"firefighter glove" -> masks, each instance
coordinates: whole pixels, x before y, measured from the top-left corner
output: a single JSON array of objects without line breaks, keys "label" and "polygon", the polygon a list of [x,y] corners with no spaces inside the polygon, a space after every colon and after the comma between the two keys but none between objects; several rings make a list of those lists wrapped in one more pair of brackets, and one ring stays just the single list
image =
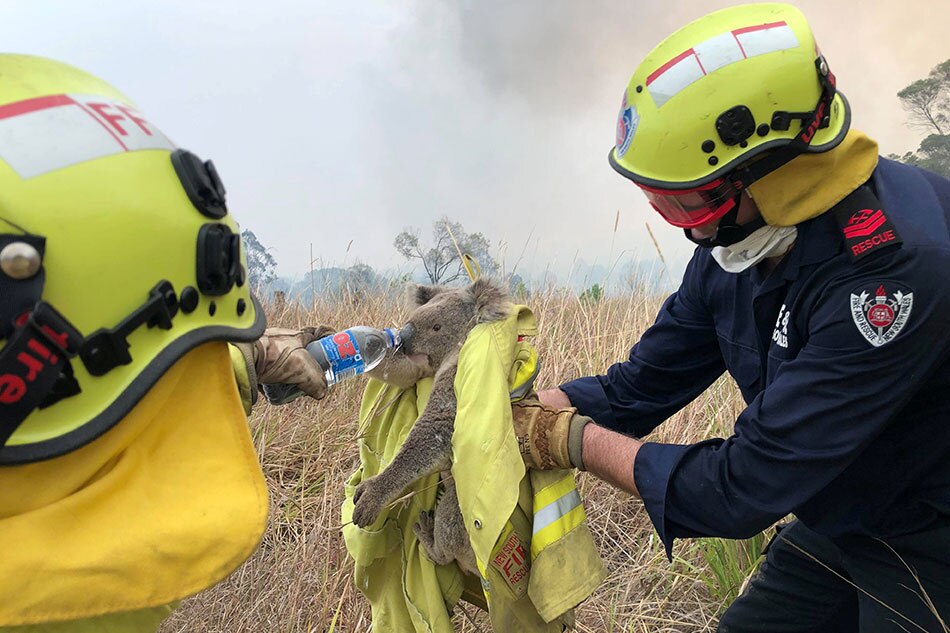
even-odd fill
[{"label": "firefighter glove", "polygon": [[268,328],[260,339],[252,344],[238,344],[247,362],[249,379],[252,392],[256,394],[259,385],[270,384],[295,384],[306,394],[318,400],[325,396],[328,388],[323,370],[305,349],[307,345],[335,331],[331,328],[324,326],[319,327],[306,327],[299,330],[279,328]]},{"label": "firefighter glove", "polygon": [[542,470],[578,468],[585,471],[582,456],[582,444],[584,427],[593,420],[588,417],[579,415],[574,407],[558,409],[544,405],[533,395],[512,404],[514,430],[522,457],[527,467]]}]

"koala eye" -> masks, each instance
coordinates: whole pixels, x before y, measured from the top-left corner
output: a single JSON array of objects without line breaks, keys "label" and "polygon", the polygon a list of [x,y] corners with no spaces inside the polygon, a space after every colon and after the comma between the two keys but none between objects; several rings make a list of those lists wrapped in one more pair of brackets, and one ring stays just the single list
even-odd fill
[{"label": "koala eye", "polygon": [[440,324],[436,324],[432,326],[434,331],[438,331],[441,329],[441,325]]}]

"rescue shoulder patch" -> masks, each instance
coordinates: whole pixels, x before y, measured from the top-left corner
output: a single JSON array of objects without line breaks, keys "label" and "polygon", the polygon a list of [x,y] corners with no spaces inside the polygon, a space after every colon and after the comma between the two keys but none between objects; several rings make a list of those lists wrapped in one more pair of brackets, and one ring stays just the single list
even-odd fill
[{"label": "rescue shoulder patch", "polygon": [[845,241],[847,250],[853,261],[858,261],[881,249],[900,245],[902,241],[896,229],[884,211],[878,198],[867,186],[861,186],[834,207],[834,216],[842,231]]},{"label": "rescue shoulder patch", "polygon": [[893,281],[875,283],[868,282],[854,289],[850,295],[850,310],[852,318],[858,330],[871,345],[879,347],[891,341],[898,336],[907,323],[911,315],[914,298],[912,289]]}]

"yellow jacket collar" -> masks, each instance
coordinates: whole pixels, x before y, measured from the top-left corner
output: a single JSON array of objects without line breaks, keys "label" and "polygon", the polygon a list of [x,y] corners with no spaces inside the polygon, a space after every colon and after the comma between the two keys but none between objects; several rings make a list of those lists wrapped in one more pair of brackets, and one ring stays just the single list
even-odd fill
[{"label": "yellow jacket collar", "polygon": [[878,158],[878,144],[863,133],[852,128],[844,139],[835,149],[822,153],[801,155],[786,165],[762,178],[749,187],[749,195],[753,198],[766,222],[773,226],[794,226],[824,213],[869,179],[877,164]]}]

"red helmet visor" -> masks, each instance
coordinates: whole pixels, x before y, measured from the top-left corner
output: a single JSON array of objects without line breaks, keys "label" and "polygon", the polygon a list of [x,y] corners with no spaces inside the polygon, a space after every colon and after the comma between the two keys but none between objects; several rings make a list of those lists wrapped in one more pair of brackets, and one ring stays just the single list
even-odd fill
[{"label": "red helmet visor", "polygon": [[677,190],[660,189],[638,185],[644,192],[653,208],[662,215],[667,222],[675,226],[685,228],[694,228],[716,220],[730,211],[735,205],[738,192],[731,183],[723,179],[718,179],[712,182],[693,189]]}]

